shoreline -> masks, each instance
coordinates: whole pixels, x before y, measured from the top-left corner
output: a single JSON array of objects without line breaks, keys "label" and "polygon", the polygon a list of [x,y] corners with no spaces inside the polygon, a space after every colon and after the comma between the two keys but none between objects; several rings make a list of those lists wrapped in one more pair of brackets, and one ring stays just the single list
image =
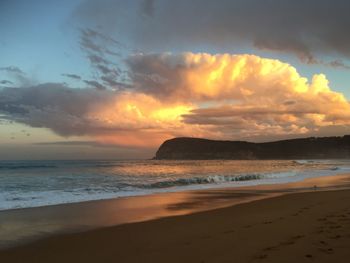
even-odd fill
[{"label": "shoreline", "polygon": [[132,223],[143,222],[163,218],[186,215],[230,207],[240,204],[247,203],[292,193],[331,190],[338,190],[344,188],[350,188],[350,174],[315,177],[292,183],[251,186],[197,190],[191,190],[179,192],[171,192],[142,196],[137,196],[104,200],[96,200],[77,203],[53,205],[41,207],[16,209],[0,211],[0,221],[4,222],[0,228],[0,250],[25,245],[58,235],[93,231],[99,229]]},{"label": "shoreline", "polygon": [[334,262],[345,263],[350,255],[349,245],[350,237],[350,190],[349,185],[350,175],[343,175],[335,187],[320,188],[320,191],[302,192],[294,191],[298,185],[291,186],[291,192],[279,196],[217,209],[198,212],[185,215],[165,217],[141,222],[111,226],[83,232],[57,235],[46,238],[27,245],[0,251],[0,261],[7,262],[113,262],[178,262],[297,262],[309,262],[313,259],[317,262]]},{"label": "shoreline", "polygon": [[[292,185],[296,183],[311,180],[323,177],[340,176],[349,173],[346,171],[339,171],[335,173],[331,173],[332,170],[328,171],[324,171],[322,173],[308,177],[299,177],[292,178],[295,180],[277,181],[273,181],[271,178],[269,179],[249,180],[245,181],[235,181],[233,185],[231,182],[217,183],[211,183],[205,184],[177,186],[166,188],[155,189],[151,190],[137,193],[122,195],[118,196],[106,197],[99,199],[92,199],[54,203],[22,207],[16,207],[10,208],[0,209],[0,214],[4,212],[20,210],[42,208],[60,206],[71,205],[94,202],[99,202],[132,198],[143,198],[156,195],[166,195],[176,193],[188,192],[220,190],[226,190],[255,189],[260,188],[265,186],[269,187],[275,185],[278,187],[284,185]],[[259,184],[254,184],[254,182],[259,182]]]},{"label": "shoreline", "polygon": [[[5,191],[1,197],[0,212],[12,210],[70,204],[104,200],[108,200],[140,196],[140,197],[166,193],[227,188],[240,188],[250,186],[277,184],[277,185],[304,180],[308,178],[343,174],[350,172],[349,167],[343,164],[341,160],[334,160],[335,164],[329,159],[327,164],[323,164],[320,160],[289,160],[291,163],[282,163],[291,169],[283,168],[271,171],[268,168],[256,173],[243,170],[236,174],[234,164],[231,170],[224,169],[222,174],[216,170],[215,174],[210,173],[206,176],[201,176],[197,177],[195,172],[193,176],[184,178],[175,176],[175,180],[170,179],[162,180],[158,183],[145,184],[145,186],[136,184],[132,187],[115,191],[105,190],[99,187],[90,189],[88,185],[80,190],[71,188],[65,189],[58,189],[57,192],[47,191],[41,191],[29,193],[19,191],[13,193]],[[94,164],[93,167],[99,167],[104,164]],[[260,170],[256,166],[254,170]],[[66,179],[73,180],[73,177]],[[278,163],[278,159],[274,161]],[[115,182],[111,182],[114,186]],[[112,164],[113,167],[117,164]],[[238,165],[238,170],[241,169]],[[209,167],[214,164],[210,164]]]}]

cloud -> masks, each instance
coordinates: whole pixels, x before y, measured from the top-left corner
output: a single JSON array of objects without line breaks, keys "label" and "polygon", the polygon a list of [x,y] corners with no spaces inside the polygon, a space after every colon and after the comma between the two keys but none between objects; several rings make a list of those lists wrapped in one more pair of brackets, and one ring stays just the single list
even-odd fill
[{"label": "cloud", "polygon": [[89,27],[80,29],[80,45],[81,49],[85,50],[89,54],[93,54],[98,55],[102,58],[105,55],[112,55],[120,58],[120,53],[121,49],[126,48],[123,44],[107,34],[103,34],[100,30],[95,30]]},{"label": "cloud", "polygon": [[[159,145],[163,140],[179,136],[206,137],[216,139],[237,139],[266,140],[313,135],[332,135],[336,131],[338,135],[347,133],[350,127],[350,104],[342,94],[332,91],[325,75],[321,74],[314,75],[311,80],[301,76],[294,67],[278,60],[267,59],[252,55],[240,55],[222,54],[214,55],[202,53],[183,53],[179,54],[164,53],[160,54],[137,54],[130,57],[127,61],[130,77],[130,86],[126,89],[105,89],[87,88],[83,89],[71,88],[61,84],[50,83],[23,88],[5,88],[0,90],[0,112],[7,120],[23,123],[33,127],[42,127],[47,128],[62,136],[89,136],[99,143],[130,146],[153,147]],[[95,87],[98,82],[83,80],[88,84]]]},{"label": "cloud", "polygon": [[90,89],[76,89],[70,88],[61,84],[49,83],[25,88],[5,88],[0,91],[0,111],[5,114],[5,118],[14,121],[26,124],[33,127],[41,127],[48,128],[60,135],[65,136],[92,134],[106,131],[109,129],[99,125],[97,120],[89,117],[89,113],[95,109],[99,105],[108,104],[111,100],[112,93],[104,90]]},{"label": "cloud", "polygon": [[74,80],[81,80],[81,77],[79,75],[73,74],[60,74],[63,76],[70,78]]},{"label": "cloud", "polygon": [[182,114],[190,112],[189,106],[164,104],[150,96],[143,94],[107,90],[70,88],[61,84],[48,83],[26,88],[5,88],[0,91],[0,111],[5,119],[35,127],[47,128],[62,136],[93,136],[98,143],[108,144],[149,147],[157,145],[174,134],[184,126],[180,121]]},{"label": "cloud", "polygon": [[[105,148],[107,147],[111,147],[115,148],[116,146],[117,145],[105,144],[94,141],[81,141],[77,140],[79,141],[62,141],[46,142],[42,142],[34,143],[34,145],[49,146],[69,146],[67,147],[74,146],[79,146],[96,147],[100,148],[101,147]],[[129,150],[133,147],[126,147],[122,145],[119,147],[122,149],[129,149]]]},{"label": "cloud", "polygon": [[[118,41],[110,36],[104,34],[96,30],[90,28],[80,29],[83,38],[90,39],[92,38],[96,40],[97,39],[101,39],[105,41],[113,44],[118,46],[122,46],[122,44]],[[97,50],[101,50],[103,49],[99,49]]]},{"label": "cloud", "polygon": [[100,56],[92,54],[88,55],[88,57],[89,61],[90,59],[91,64],[104,64],[108,65],[112,63],[111,62],[104,58]]},{"label": "cloud", "polygon": [[101,90],[105,90],[106,88],[105,86],[94,80],[83,80],[84,82],[90,86],[95,87],[97,89]]},{"label": "cloud", "polygon": [[193,103],[198,107],[189,114],[183,115],[183,122],[192,125],[200,125],[205,129],[219,137],[230,138],[244,135],[248,137],[255,137],[264,134],[277,134],[281,135],[296,134],[314,134],[328,126],[344,125],[344,127],[349,127],[350,119],[350,105],[342,94],[332,91],[329,86],[328,81],[323,74],[314,75],[310,82],[299,74],[295,68],[278,60],[266,59],[252,55],[235,55],[225,54],[217,55],[185,53],[178,55],[163,53],[164,54],[135,55],[129,58],[130,74],[135,89],[164,101]]},{"label": "cloud", "polygon": [[35,84],[33,79],[28,77],[24,71],[22,71],[19,67],[13,66],[8,66],[6,67],[0,67],[0,71],[5,72],[7,77],[11,78],[12,79],[20,85],[23,86],[27,86]]},{"label": "cloud", "polygon": [[9,85],[13,84],[13,82],[8,80],[2,80],[1,79],[0,84],[5,85]]},{"label": "cloud", "polygon": [[1,66],[0,71],[5,71],[11,73],[24,74],[24,73],[20,68],[13,66],[10,66],[6,67],[2,67]]},{"label": "cloud", "polygon": [[[350,2],[346,0],[311,0],[307,1],[273,0],[264,1],[258,0],[191,0],[164,0],[160,1],[144,0],[131,0],[127,2],[120,0],[104,0],[100,1],[86,0],[79,5],[74,13],[74,18],[79,18],[82,23],[95,23],[111,33],[120,35],[131,43],[137,48],[147,52],[152,51],[182,50],[205,46],[230,48],[235,45],[248,43],[260,49],[270,50],[278,52],[292,53],[306,63],[319,63],[331,66],[342,67],[343,62],[339,63],[332,63],[343,57],[350,58],[350,38],[348,31],[350,20],[348,13]],[[339,58],[325,63],[318,57],[325,53]]]},{"label": "cloud", "polygon": [[96,68],[104,75],[107,75],[112,74],[116,76],[118,76],[120,71],[117,67],[117,69],[113,68],[110,68],[104,65],[99,65],[101,64],[97,65],[96,64]]},{"label": "cloud", "polygon": [[152,17],[154,14],[155,8],[154,4],[155,6],[155,0],[143,0],[141,3],[141,12],[146,15]]},{"label": "cloud", "polygon": [[345,64],[340,60],[333,60],[335,61],[328,62],[326,65],[336,68],[346,69],[350,69],[350,66],[349,66]]},{"label": "cloud", "polygon": [[103,80],[109,87],[113,87],[114,88],[119,86],[120,84],[119,82],[115,81],[113,77],[103,76],[102,75],[101,80]]},{"label": "cloud", "polygon": [[337,93],[330,91],[327,80],[323,74],[315,75],[311,83],[305,78],[299,75],[296,69],[290,65],[274,59],[266,59],[253,55],[238,55],[222,54],[214,55],[203,53],[184,53],[177,55],[168,53],[160,54],[137,54],[130,57],[127,61],[130,70],[129,74],[135,88],[141,91],[163,99],[172,100],[210,101],[227,100],[247,101],[252,100],[269,101],[273,99],[286,101],[291,100],[291,96],[300,98],[309,97],[311,104],[314,99],[318,100],[316,94],[325,93],[343,97]]},{"label": "cloud", "polygon": [[[125,75],[118,65],[123,64],[121,56],[119,52],[123,46],[120,42],[109,36],[104,34],[99,31],[89,28],[80,29],[80,45],[81,49],[85,52],[90,65],[94,72],[94,78],[97,80],[84,80],[85,83],[91,86],[93,86],[99,89],[112,88],[118,88],[125,78]],[[116,48],[118,51],[115,51]]]}]

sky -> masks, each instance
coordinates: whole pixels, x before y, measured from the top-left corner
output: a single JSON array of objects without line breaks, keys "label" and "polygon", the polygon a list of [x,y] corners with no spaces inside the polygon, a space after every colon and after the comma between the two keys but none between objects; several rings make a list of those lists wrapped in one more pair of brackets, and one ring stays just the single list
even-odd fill
[{"label": "sky", "polygon": [[315,136],[339,136],[350,133],[350,37],[348,33],[350,2],[343,0],[215,0],[128,0],[60,0],[0,0],[0,160],[19,159],[127,159],[152,158],[162,141],[175,137],[198,137],[214,139],[259,141]]}]

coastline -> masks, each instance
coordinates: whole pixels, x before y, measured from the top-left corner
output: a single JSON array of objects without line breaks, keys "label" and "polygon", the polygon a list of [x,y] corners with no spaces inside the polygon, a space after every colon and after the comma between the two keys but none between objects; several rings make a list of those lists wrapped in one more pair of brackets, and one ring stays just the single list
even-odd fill
[{"label": "coastline", "polygon": [[[318,262],[346,262],[350,254],[349,246],[350,234],[350,192],[349,187],[350,175],[343,175],[336,178],[324,178],[315,191],[308,187],[316,181],[308,181],[299,192],[300,186],[295,184],[283,189],[290,189],[289,194],[282,194],[277,196],[221,208],[182,215],[161,218],[140,222],[107,227],[76,233],[55,235],[29,244],[6,250],[0,251],[0,262],[116,262],[184,262],[296,262],[309,262],[314,259]],[[190,204],[183,203],[179,207],[184,207]],[[260,191],[269,191],[266,186]],[[219,196],[214,196],[212,201],[217,200]]]},{"label": "coastline", "polygon": [[141,196],[67,204],[33,208],[28,208],[5,211],[0,211],[0,221],[4,222],[0,228],[1,236],[0,249],[5,250],[13,247],[30,246],[44,240],[63,235],[78,235],[117,226],[149,221],[163,218],[180,217],[203,212],[224,209],[250,202],[255,203],[262,199],[269,199],[279,196],[287,195],[291,193],[316,192],[345,189],[350,189],[350,174],[310,178],[303,181],[281,184],[250,186],[235,188],[209,189],[157,194],[146,196]]},{"label": "coastline", "polygon": [[[0,179],[3,183],[0,187],[0,211],[15,209],[77,203],[99,200],[105,200],[136,196],[143,196],[171,192],[181,192],[191,190],[199,190],[253,186],[261,184],[281,184],[303,180],[307,178],[335,175],[350,172],[350,165],[348,161],[338,160],[271,160],[267,161],[259,160],[246,160],[238,161],[234,160],[180,161],[150,161],[140,160],[138,161],[96,161],[91,163],[60,161],[49,164],[41,161],[32,163],[24,162],[4,164],[5,173],[1,173]],[[17,180],[22,180],[24,185],[19,187],[11,181],[12,176],[3,176],[7,174],[16,174]]]}]

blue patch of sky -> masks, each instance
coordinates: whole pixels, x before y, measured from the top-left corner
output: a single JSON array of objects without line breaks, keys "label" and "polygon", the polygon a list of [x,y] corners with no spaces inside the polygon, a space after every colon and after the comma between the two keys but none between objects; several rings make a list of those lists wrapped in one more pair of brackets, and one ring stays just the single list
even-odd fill
[{"label": "blue patch of sky", "polygon": [[2,39],[0,54],[1,59],[0,63],[0,67],[13,66],[17,66],[38,82],[59,82],[65,80],[61,75],[63,73],[85,74],[89,69],[87,64],[77,42],[77,34],[75,29],[67,30],[64,25],[64,21],[69,17],[72,11],[79,1],[34,1],[5,1],[0,4],[0,35]]}]

